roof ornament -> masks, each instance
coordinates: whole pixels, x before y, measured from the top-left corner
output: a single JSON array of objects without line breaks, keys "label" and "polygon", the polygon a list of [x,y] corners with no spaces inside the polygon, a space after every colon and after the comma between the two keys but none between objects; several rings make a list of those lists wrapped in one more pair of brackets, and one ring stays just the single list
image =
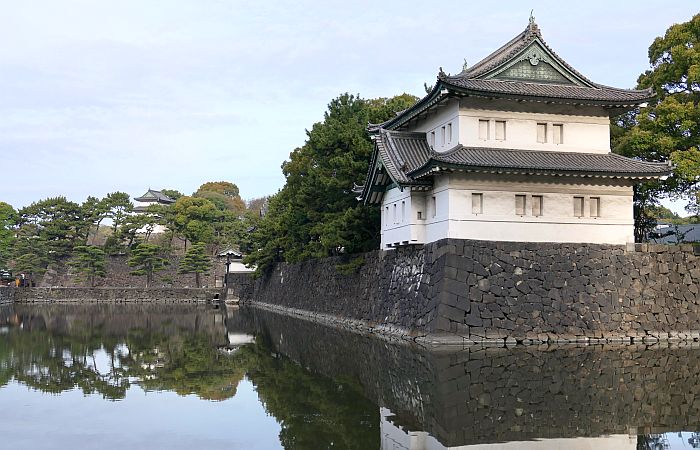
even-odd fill
[{"label": "roof ornament", "polygon": [[534,13],[534,9],[532,9],[528,21],[528,30],[531,32],[539,35],[540,31],[538,26],[535,21],[535,18],[533,14]]},{"label": "roof ornament", "polygon": [[447,77],[446,73],[444,72],[442,67],[440,67],[439,70],[438,77],[439,79],[443,79]]},{"label": "roof ornament", "polygon": [[468,67],[468,63],[466,58],[464,58],[463,63],[462,72],[467,71]]}]

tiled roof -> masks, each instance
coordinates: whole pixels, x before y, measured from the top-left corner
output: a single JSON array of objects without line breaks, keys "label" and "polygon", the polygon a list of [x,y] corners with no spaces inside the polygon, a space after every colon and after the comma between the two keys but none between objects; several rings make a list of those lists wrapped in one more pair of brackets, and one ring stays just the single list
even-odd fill
[{"label": "tiled roof", "polygon": [[653,97],[652,89],[644,90],[630,90],[620,89],[598,85],[591,87],[580,86],[568,84],[538,83],[523,81],[488,79],[471,79],[463,77],[447,77],[442,80],[447,84],[458,89],[463,89],[474,93],[506,95],[529,97],[538,97],[552,99],[560,99],[576,101],[583,101],[607,105],[611,104],[632,105],[648,100]]},{"label": "tiled roof", "polygon": [[[441,69],[432,91],[414,105],[381,124],[369,125],[369,131],[375,131],[380,128],[397,129],[416,116],[423,114],[448,97],[479,96],[515,99],[521,101],[534,101],[601,106],[618,113],[654,98],[653,89],[635,90],[621,89],[596,83],[588,79],[555,53],[544,40],[537,25],[532,20],[526,29],[497,50],[476,64],[455,75],[446,75]],[[532,70],[542,70],[550,76],[514,74],[509,71],[519,68],[518,64],[524,64]]]},{"label": "tiled roof", "polygon": [[418,178],[426,174],[431,167],[452,167],[470,170],[490,170],[536,173],[550,173],[577,175],[623,177],[651,177],[662,176],[670,173],[671,167],[666,163],[653,163],[628,158],[612,153],[601,154],[596,153],[565,152],[469,147],[459,146],[453,150],[443,153],[433,152],[428,160],[419,168],[413,171],[408,175]]},{"label": "tiled roof", "polygon": [[458,170],[494,173],[510,173],[569,176],[625,178],[657,178],[671,173],[671,167],[666,163],[656,163],[637,160],[610,153],[590,153],[505,149],[459,146],[447,152],[436,152],[428,144],[425,133],[392,131],[378,128],[375,138],[375,147],[365,184],[359,188],[361,199],[368,203],[376,203],[380,201],[385,188],[392,183],[404,187],[411,186],[428,187],[432,186],[431,177],[436,170]]},{"label": "tiled roof", "polygon": [[398,183],[410,184],[417,182],[406,174],[419,168],[427,161],[431,154],[432,150],[427,142],[425,133],[415,132],[392,132],[381,129],[378,134],[375,141],[383,164],[393,180]]},{"label": "tiled roof", "polygon": [[139,197],[133,199],[137,201],[148,202],[170,203],[174,203],[176,201],[164,194],[160,191],[149,189],[146,193]]}]

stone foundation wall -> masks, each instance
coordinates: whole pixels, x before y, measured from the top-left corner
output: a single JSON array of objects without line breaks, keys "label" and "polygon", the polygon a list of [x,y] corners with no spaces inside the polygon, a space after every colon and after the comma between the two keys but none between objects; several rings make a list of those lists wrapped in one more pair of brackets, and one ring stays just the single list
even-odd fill
[{"label": "stone foundation wall", "polygon": [[15,289],[7,287],[0,287],[0,305],[6,304],[10,304],[14,303]]},{"label": "stone foundation wall", "polygon": [[226,301],[238,301],[241,299],[251,298],[253,293],[254,285],[254,277],[253,273],[229,273],[227,276],[227,285]]},{"label": "stone foundation wall", "polygon": [[281,264],[256,283],[251,301],[335,317],[356,320],[429,343],[451,343],[500,342],[506,344],[552,342],[653,342],[659,340],[700,340],[700,256],[694,246],[640,245],[633,249],[607,245],[493,242],[446,239],[420,247],[401,248],[390,252],[375,251],[362,255],[362,267],[347,274],[350,260],[338,258],[315,260],[293,265]]},{"label": "stone foundation wall", "polygon": [[78,287],[68,288],[21,288],[16,290],[15,303],[206,303],[223,295],[222,289],[157,288],[146,289],[142,288],[82,288]]},{"label": "stone foundation wall", "polygon": [[[127,265],[128,256],[107,256],[105,268],[106,277],[95,279],[97,287],[145,287],[146,277],[131,275],[132,268]],[[68,263],[68,259],[50,264],[46,273],[38,282],[38,287],[88,287],[89,283],[78,275]],[[181,256],[173,256],[168,259],[169,264],[165,269],[154,274],[153,287],[167,287],[186,288],[195,286],[195,274],[181,274],[177,273]],[[210,271],[201,275],[201,287],[215,288],[217,280],[222,284],[225,271],[225,258],[212,257],[211,261],[212,265]]]}]

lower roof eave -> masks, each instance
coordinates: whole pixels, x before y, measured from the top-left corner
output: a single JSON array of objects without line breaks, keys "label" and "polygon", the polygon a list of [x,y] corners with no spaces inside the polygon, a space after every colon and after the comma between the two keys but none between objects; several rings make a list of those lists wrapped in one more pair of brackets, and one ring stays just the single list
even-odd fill
[{"label": "lower roof eave", "polygon": [[508,175],[526,175],[543,176],[566,177],[593,178],[627,179],[634,180],[646,180],[659,179],[670,175],[670,171],[661,173],[653,173],[641,172],[637,173],[603,172],[579,171],[568,171],[541,169],[501,168],[493,167],[468,167],[450,164],[441,164],[427,167],[417,172],[411,174],[413,178],[418,180],[428,176],[434,176],[435,174],[443,171],[448,172],[465,172]]}]

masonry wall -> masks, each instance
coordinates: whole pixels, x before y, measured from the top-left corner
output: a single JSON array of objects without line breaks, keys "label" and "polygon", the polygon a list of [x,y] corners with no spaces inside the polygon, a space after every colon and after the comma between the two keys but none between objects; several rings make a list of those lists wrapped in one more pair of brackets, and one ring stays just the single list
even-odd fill
[{"label": "masonry wall", "polygon": [[224,295],[222,289],[150,288],[83,288],[79,287],[57,288],[39,288],[20,288],[16,290],[15,299],[16,303],[204,303],[209,302],[216,297]]},{"label": "masonry wall", "polygon": [[340,269],[349,261],[337,258],[310,261],[294,265],[280,264],[266,276],[256,280],[252,302],[322,314],[330,318],[361,320],[373,326],[395,327],[403,336],[429,342],[460,342],[499,341],[507,343],[569,342],[620,342],[700,339],[700,257],[692,246],[637,245],[634,252],[620,246],[581,244],[517,243],[445,239],[434,243],[387,252],[376,251],[361,255],[363,266],[349,274]]},{"label": "masonry wall", "polygon": [[6,304],[10,304],[14,302],[14,299],[15,289],[7,287],[0,287],[0,305]]},{"label": "masonry wall", "polygon": [[[134,268],[128,267],[127,256],[107,256],[106,261],[106,277],[96,279],[96,287],[145,287],[146,276],[136,276],[129,274]],[[68,263],[67,259],[50,265],[46,273],[38,283],[39,287],[89,287],[88,281],[80,277]],[[180,256],[173,256],[167,259],[169,263],[165,269],[154,274],[153,287],[171,287],[182,288],[195,286],[195,274],[178,274]],[[201,275],[201,286],[211,288],[215,287],[217,279],[221,282],[225,273],[225,258],[215,258],[212,259],[212,266],[209,272]]]}]

